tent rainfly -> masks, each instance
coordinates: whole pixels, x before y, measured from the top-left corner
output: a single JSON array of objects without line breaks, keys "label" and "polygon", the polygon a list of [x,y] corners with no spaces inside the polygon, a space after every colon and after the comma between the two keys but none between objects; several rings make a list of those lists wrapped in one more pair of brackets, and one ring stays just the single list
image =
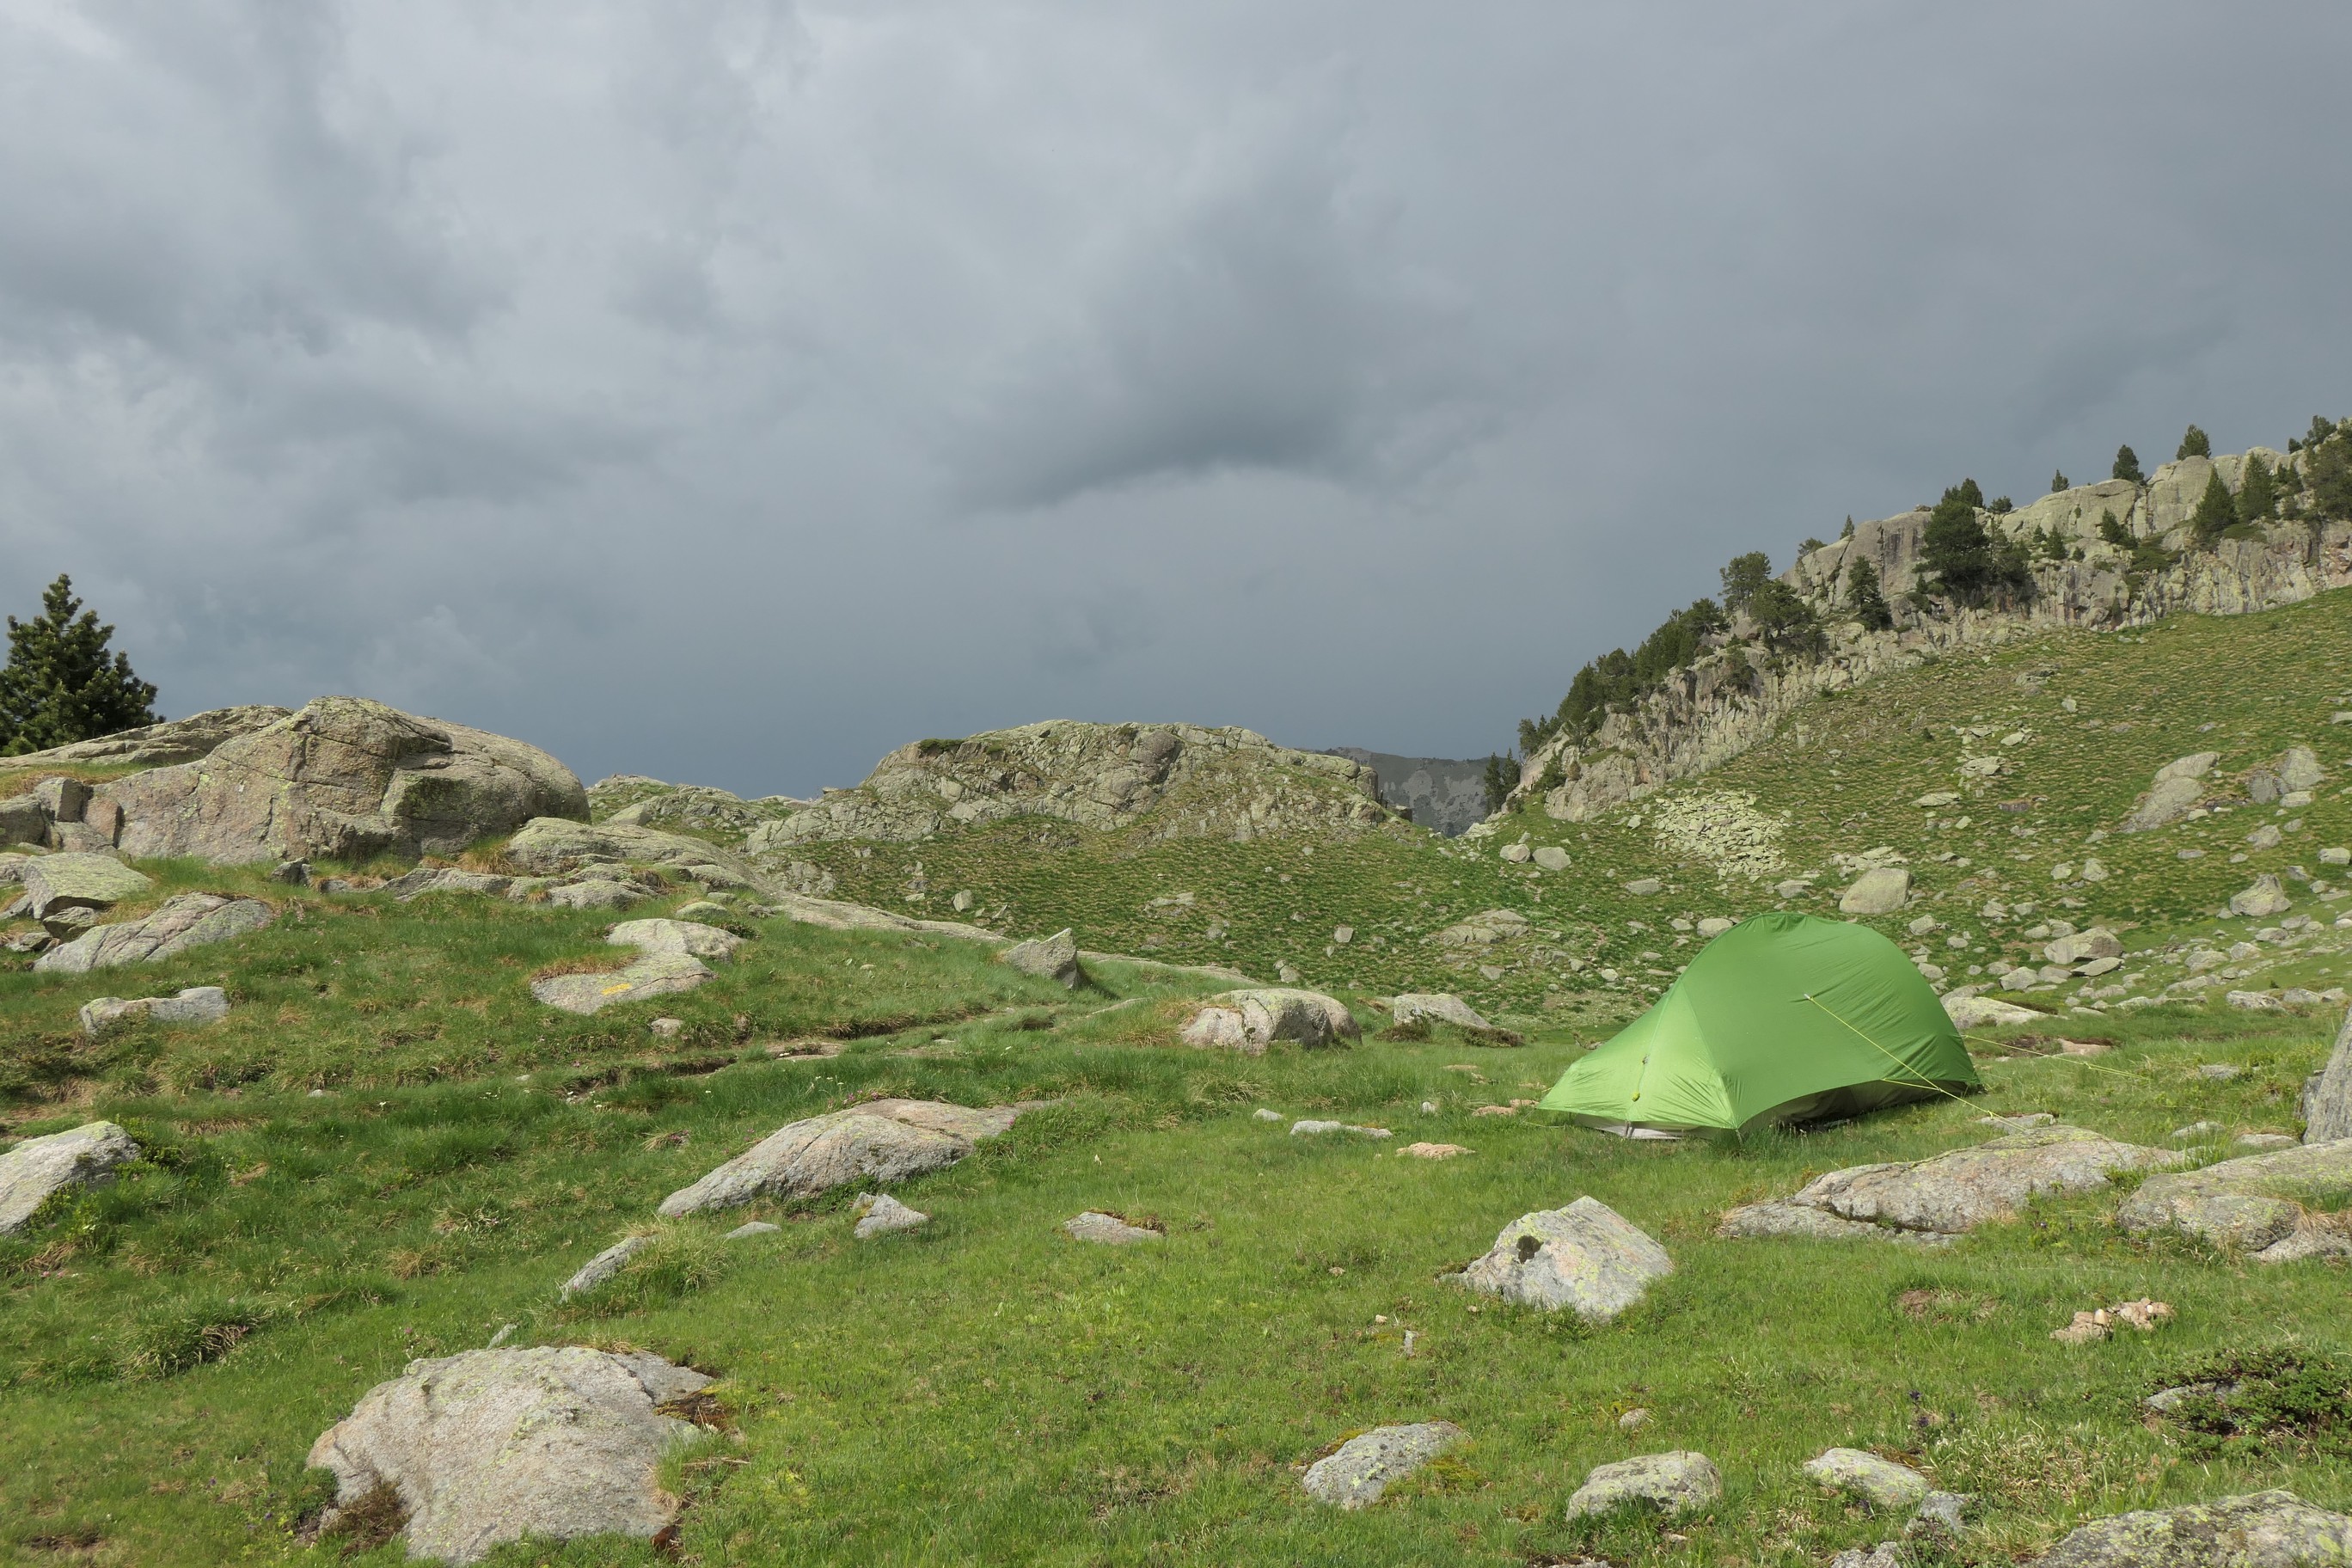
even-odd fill
[{"label": "tent rainfly", "polygon": [[1982,1087],[1964,1046],[1935,992],[1894,942],[1866,926],[1774,911],[1746,920],[1706,946],[1647,1013],[1570,1068],[1539,1103],[1585,1124],[1628,1136],[1662,1136],[1703,1130],[1735,1131],[1853,1114],[1884,1106]]}]

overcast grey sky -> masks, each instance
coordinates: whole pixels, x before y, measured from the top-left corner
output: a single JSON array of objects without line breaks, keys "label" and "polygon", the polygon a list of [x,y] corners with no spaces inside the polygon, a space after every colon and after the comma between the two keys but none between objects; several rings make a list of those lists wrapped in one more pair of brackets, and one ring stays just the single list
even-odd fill
[{"label": "overcast grey sky", "polygon": [[1722,560],[1906,508],[1967,474],[2024,499],[2064,470],[2101,478],[2118,440],[2166,458],[2190,418],[2231,450],[2352,411],[2352,7],[2342,5],[1486,5],[508,0],[0,0],[0,606],[23,615],[59,570],[111,621],[168,712],[349,690],[537,741],[591,777],[633,770],[762,794],[849,783],[904,741],[1055,717],[1242,723],[1294,744],[1481,755],[1557,700],[1576,667],[1714,586]]}]

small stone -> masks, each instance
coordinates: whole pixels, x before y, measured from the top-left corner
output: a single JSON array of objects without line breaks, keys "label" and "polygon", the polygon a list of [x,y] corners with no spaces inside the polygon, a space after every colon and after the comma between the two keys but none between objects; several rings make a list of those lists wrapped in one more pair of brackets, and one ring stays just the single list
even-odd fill
[{"label": "small stone", "polygon": [[278,864],[270,873],[271,879],[278,883],[298,886],[308,886],[313,878],[308,861],[300,859],[289,859]]},{"label": "small stone", "polygon": [[1282,1112],[1267,1108],[1261,1107],[1254,1111],[1255,1118],[1261,1121],[1279,1123],[1286,1119]]},{"label": "small stone", "polygon": [[649,1021],[648,1028],[656,1037],[667,1038],[676,1037],[684,1028],[683,1021],[675,1017],[662,1016]]},{"label": "small stone", "polygon": [[2201,1079],[2212,1081],[2231,1081],[2242,1076],[2243,1068],[2234,1064],[2220,1063],[2200,1065],[2197,1075]]},{"label": "small stone", "polygon": [[584,1265],[560,1289],[559,1300],[565,1300],[600,1286],[617,1275],[630,1258],[651,1245],[653,1237],[640,1235],[627,1237],[595,1256]]},{"label": "small stone", "polygon": [[1488,1021],[1458,996],[1452,994],[1405,994],[1395,996],[1391,1003],[1391,1017],[1396,1024],[1402,1025],[1423,1019],[1474,1029],[1492,1028]]},{"label": "small stone", "polygon": [[1652,1412],[1644,1407],[1636,1407],[1628,1410],[1620,1415],[1617,1424],[1621,1430],[1634,1431],[1647,1425],[1652,1419]]},{"label": "small stone", "polygon": [[1905,868],[1882,866],[1864,870],[1842,894],[1839,904],[1840,912],[1852,915],[1878,915],[1891,913],[1902,908],[1907,900],[1912,883],[1911,872]]},{"label": "small stone", "polygon": [[1965,1510],[1972,1496],[1937,1489],[1929,1491],[1920,1502],[1906,1530],[1906,1535],[1916,1536],[1936,1534],[1957,1535],[1963,1527]]},{"label": "small stone", "polygon": [[723,1239],[730,1241],[748,1239],[759,1236],[781,1233],[782,1226],[772,1223],[755,1220],[747,1222],[725,1234]]},{"label": "small stone", "polygon": [[1120,1246],[1163,1239],[1161,1231],[1131,1225],[1118,1215],[1097,1211],[1086,1211],[1063,1223],[1061,1227],[1075,1239],[1101,1245]]},{"label": "small stone", "polygon": [[2232,914],[2252,918],[2262,918],[2284,913],[2291,908],[2291,901],[2284,890],[2277,876],[2266,873],[2256,878],[2253,883],[2231,898],[2228,907]]},{"label": "small stone", "polygon": [[1435,1161],[1448,1159],[1473,1152],[1465,1147],[1445,1142],[1416,1142],[1399,1150],[1399,1155]]},{"label": "small stone", "polygon": [[2301,1140],[2294,1135],[2276,1132],[2257,1132],[2242,1133],[2233,1141],[2237,1146],[2257,1150],[2271,1150],[2300,1146]]},{"label": "small stone", "polygon": [[1589,1321],[1608,1322],[1642,1299],[1651,1282],[1673,1272],[1672,1259],[1657,1242],[1595,1198],[1584,1195],[1564,1208],[1525,1215],[1501,1231],[1490,1251],[1468,1266],[1459,1277],[1464,1284],[1481,1293],[1549,1310],[1571,1309]]},{"label": "small stone", "polygon": [[1603,1513],[1630,1503],[1646,1505],[1669,1514],[1704,1506],[1722,1497],[1721,1474],[1705,1455],[1692,1451],[1671,1451],[1599,1466],[1590,1472],[1583,1485],[1568,1500],[1567,1519]]},{"label": "small stone", "polygon": [[1654,896],[1663,891],[1664,885],[1662,879],[1655,878],[1641,878],[1623,883],[1624,890],[1631,895],[1640,897]]},{"label": "small stone", "polygon": [[1512,844],[1498,850],[1498,856],[1502,860],[1511,863],[1525,863],[1532,859],[1532,851],[1529,846],[1523,844]]},{"label": "small stone", "polygon": [[2222,1124],[2212,1121],[2200,1121],[2177,1129],[2168,1136],[2171,1142],[2194,1142],[2205,1140],[2224,1131]]},{"label": "small stone", "polygon": [[906,1205],[894,1197],[886,1194],[874,1195],[853,1230],[857,1239],[917,1228],[928,1223],[930,1215]]},{"label": "small stone", "polygon": [[1385,1140],[1391,1136],[1391,1130],[1326,1120],[1302,1120],[1294,1122],[1289,1130],[1292,1136],[1314,1136],[1340,1132],[1351,1133],[1378,1140]]},{"label": "small stone", "polygon": [[1722,917],[1708,917],[1697,921],[1696,932],[1702,939],[1711,940],[1733,929],[1737,921],[1731,918]]},{"label": "small stone", "polygon": [[1050,980],[1068,989],[1076,989],[1084,978],[1073,931],[1066,928],[1051,936],[1016,943],[998,954],[999,961],[1021,972]]},{"label": "small stone", "polygon": [[1539,868],[1551,872],[1560,872],[1570,868],[1571,858],[1566,850],[1557,847],[1547,846],[1538,847],[1533,852],[1533,861]]},{"label": "small stone", "polygon": [[1349,1510],[1360,1509],[1377,1501],[1391,1483],[1419,1469],[1463,1437],[1462,1429],[1448,1421],[1377,1427],[1355,1436],[1307,1468],[1300,1484],[1316,1500]]}]

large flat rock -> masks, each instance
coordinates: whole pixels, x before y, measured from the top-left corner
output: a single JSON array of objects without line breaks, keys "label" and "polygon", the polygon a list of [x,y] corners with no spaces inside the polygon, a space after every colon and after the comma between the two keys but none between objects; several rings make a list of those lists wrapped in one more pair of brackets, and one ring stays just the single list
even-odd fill
[{"label": "large flat rock", "polygon": [[275,910],[259,900],[200,892],[177,894],[148,915],[137,921],[92,927],[70,942],[50,950],[36,961],[35,970],[52,973],[82,973],[134,963],[164,961],[197,946],[233,939],[264,929],[275,919]]},{"label": "large flat rock", "polygon": [[28,901],[26,910],[35,920],[47,920],[57,910],[70,908],[103,910],[124,900],[134,898],[153,886],[151,879],[108,854],[68,852],[34,858],[24,864],[19,876]]},{"label": "large flat rock", "polygon": [[697,958],[681,951],[648,954],[618,970],[556,975],[531,982],[531,994],[542,1004],[581,1016],[592,1016],[613,1005],[639,1001],[693,989],[713,977],[713,971]]},{"label": "large flat rock", "polygon": [[351,1415],[320,1436],[308,1462],[335,1474],[338,1506],[354,1503],[386,1485],[396,1491],[408,1518],[402,1532],[410,1556],[467,1564],[526,1534],[565,1540],[604,1533],[650,1539],[674,1521],[678,1502],[658,1484],[658,1466],[672,1448],[696,1434],[693,1425],[662,1413],[660,1406],[709,1385],[711,1378],[646,1352],[616,1353],[569,1347],[483,1351],[410,1363],[403,1375],[377,1385],[362,1398]]},{"label": "large flat rock", "polygon": [[1704,1506],[1722,1497],[1723,1486],[1718,1468],[1701,1452],[1679,1450],[1637,1457],[1593,1468],[1581,1487],[1568,1500],[1567,1517],[1571,1520],[1584,1515],[1604,1513],[1627,1505],[1639,1505],[1672,1514]]},{"label": "large flat rock", "polygon": [[2352,1191],[2352,1137],[2259,1153],[2191,1170],[2151,1175],[2120,1207],[2116,1220],[2127,1233],[2173,1230],[2274,1262],[2308,1255],[2310,1247],[2294,1246],[2298,1232],[2338,1228],[2320,1223],[2323,1211],[2342,1209],[2347,1193]]},{"label": "large flat rock", "polygon": [[1464,1284],[1482,1293],[1549,1310],[1570,1309],[1590,1321],[1608,1321],[1639,1300],[1653,1281],[1672,1273],[1672,1260],[1659,1243],[1589,1194],[1560,1209],[1527,1214],[1502,1229],[1490,1251],[1468,1266],[1459,1277]]},{"label": "large flat rock", "polygon": [[26,1140],[0,1156],[0,1236],[20,1231],[47,1198],[65,1188],[107,1181],[115,1167],[138,1157],[140,1151],[125,1130],[110,1121],[95,1121],[67,1131]]},{"label": "large flat rock", "polygon": [[2352,1136],[2352,1010],[2348,1010],[2328,1058],[2305,1101],[2305,1142],[2318,1144]]},{"label": "large flat rock", "polygon": [[1013,1106],[979,1110],[936,1101],[882,1100],[791,1123],[662,1202],[658,1212],[671,1217],[740,1205],[762,1197],[792,1198],[808,1196],[861,1181],[890,1184],[954,1164],[970,1154],[976,1142],[1003,1133],[1025,1107]]},{"label": "large flat rock", "polygon": [[1787,1203],[1825,1211],[1843,1218],[1916,1231],[1959,1234],[1986,1223],[2014,1218],[2027,1203],[2039,1196],[2086,1193],[2106,1187],[2111,1173],[2177,1165],[2188,1158],[2184,1153],[2122,1143],[2086,1130],[2060,1125],[2017,1132],[1915,1163],[1868,1164],[1829,1173],[1793,1194]]},{"label": "large flat rock", "polygon": [[2075,1530],[2037,1562],[2037,1568],[2341,1568],[2352,1556],[2352,1518],[2314,1507],[2284,1489],[2221,1499],[2213,1502],[2166,1510],[2132,1512],[2093,1521]]}]

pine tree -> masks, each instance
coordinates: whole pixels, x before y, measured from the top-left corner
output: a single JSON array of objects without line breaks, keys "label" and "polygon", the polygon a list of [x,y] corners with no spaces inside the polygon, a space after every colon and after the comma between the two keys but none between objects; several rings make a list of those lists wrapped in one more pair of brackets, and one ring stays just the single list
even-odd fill
[{"label": "pine tree", "polygon": [[2279,493],[2274,476],[2266,463],[2260,457],[2249,456],[2236,502],[2237,521],[2256,525],[2270,521],[2275,516]]},{"label": "pine tree", "polygon": [[2238,521],[2236,503],[2216,468],[2210,473],[2208,481],[2190,520],[2193,536],[2197,544],[2210,546]]},{"label": "pine tree", "polygon": [[2144,484],[2145,479],[2138,458],[2131,447],[2127,444],[2119,446],[2114,462],[2111,478]]},{"label": "pine tree", "polygon": [[1854,532],[1854,523],[1851,514],[1847,514],[1840,537],[1842,539],[1851,539]]},{"label": "pine tree", "polygon": [[1504,755],[1490,754],[1486,763],[1483,783],[1486,815],[1490,816],[1500,809],[1518,782],[1519,770],[1515,762]]},{"label": "pine tree", "polygon": [[10,658],[0,670],[0,754],[23,754],[158,721],[152,706],[157,688],[138,679],[123,653],[107,654],[113,626],[103,625],[71,595],[69,576],[61,574],[44,593],[42,615],[27,623],[6,617]]},{"label": "pine tree", "polygon": [[2183,460],[2192,458],[2210,458],[2210,443],[2207,434],[2192,423],[2187,427],[2176,455],[2176,460]]},{"label": "pine tree", "polygon": [[1869,630],[1884,630],[1891,628],[1893,622],[1891,611],[1884,596],[1878,573],[1868,559],[1854,559],[1845,573],[1846,595],[1851,615]]},{"label": "pine tree", "polygon": [[1922,532],[1922,585],[1964,605],[1982,605],[1997,589],[2027,589],[2032,582],[2021,542],[2008,544],[1997,540],[1975,515],[1983,505],[1982,492],[1971,479],[1946,490]]},{"label": "pine tree", "polygon": [[1769,557],[1761,551],[1737,556],[1720,571],[1724,607],[1735,615],[1745,611],[1757,594],[1771,577]]},{"label": "pine tree", "polygon": [[2111,508],[2103,511],[2097,529],[2099,537],[2107,543],[2128,551],[2134,547],[2135,542],[2126,527],[2117,520]]},{"label": "pine tree", "polygon": [[2070,482],[2063,470],[2055,470],[2053,474],[2050,489],[2052,493],[2060,493],[2071,488]]}]

